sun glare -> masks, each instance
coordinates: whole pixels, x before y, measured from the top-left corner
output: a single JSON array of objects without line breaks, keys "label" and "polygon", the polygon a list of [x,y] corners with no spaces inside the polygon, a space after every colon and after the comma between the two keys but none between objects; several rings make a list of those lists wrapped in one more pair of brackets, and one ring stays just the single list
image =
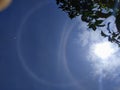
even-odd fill
[{"label": "sun glare", "polygon": [[115,51],[111,43],[109,42],[101,42],[103,43],[99,43],[95,44],[93,48],[94,48],[93,51],[95,55],[103,60],[107,60]]},{"label": "sun glare", "polygon": [[89,60],[93,63],[92,65],[94,68],[96,76],[97,75],[103,75],[103,72],[101,71],[104,71],[104,74],[105,76],[111,73],[116,72],[116,68],[120,67],[120,63],[119,58],[120,57],[118,53],[117,52],[119,51],[119,47],[115,44],[108,41],[101,41],[103,42],[94,43],[91,45],[89,54],[88,59]]}]

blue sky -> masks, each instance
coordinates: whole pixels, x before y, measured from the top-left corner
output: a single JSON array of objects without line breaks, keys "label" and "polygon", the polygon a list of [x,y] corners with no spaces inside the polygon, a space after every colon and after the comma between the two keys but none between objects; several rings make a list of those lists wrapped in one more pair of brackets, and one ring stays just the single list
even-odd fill
[{"label": "blue sky", "polygon": [[[89,47],[94,41],[91,35],[95,36],[99,42],[98,37],[101,41],[101,37],[95,33],[93,34],[86,29],[86,23],[81,22],[80,17],[72,20],[68,18],[66,14],[59,9],[57,7],[54,0],[49,1],[45,0],[14,0],[9,8],[4,11],[0,13],[0,70],[0,90],[24,90],[28,89],[31,90],[120,90],[119,83],[119,74],[113,78],[113,71],[109,77],[111,78],[104,78],[100,83],[99,78],[94,71],[94,66],[98,64],[92,63],[88,59],[89,55]],[[119,61],[118,56],[113,58]],[[115,70],[114,74],[120,71],[119,70]],[[120,63],[117,62],[119,67]],[[86,37],[89,35],[88,39]]]}]

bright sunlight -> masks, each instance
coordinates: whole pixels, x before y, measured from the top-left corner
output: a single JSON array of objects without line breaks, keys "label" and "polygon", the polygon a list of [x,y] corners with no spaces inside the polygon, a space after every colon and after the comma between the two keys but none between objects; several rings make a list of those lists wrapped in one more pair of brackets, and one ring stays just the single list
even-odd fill
[{"label": "bright sunlight", "polygon": [[100,42],[102,43],[98,43],[94,45],[94,47],[93,51],[95,55],[103,60],[107,60],[111,55],[115,53],[115,50],[110,42]]}]

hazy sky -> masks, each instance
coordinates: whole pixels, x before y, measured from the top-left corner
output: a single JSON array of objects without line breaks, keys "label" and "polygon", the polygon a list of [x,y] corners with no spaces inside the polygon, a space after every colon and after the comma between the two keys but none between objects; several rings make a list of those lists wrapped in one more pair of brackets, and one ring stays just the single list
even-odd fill
[{"label": "hazy sky", "polygon": [[[106,41],[106,39],[103,39],[98,33],[93,31],[91,32],[86,28],[86,23],[82,22],[79,17],[72,20],[68,18],[66,14],[59,9],[57,7],[54,0],[14,0],[11,5],[8,9],[0,13],[0,90],[27,90],[25,89],[33,90],[120,90],[119,84],[120,80],[119,75],[120,70],[118,69],[120,65],[118,49],[117,46],[113,45],[116,50],[117,54],[113,55],[112,59],[109,63],[105,64],[96,63],[101,60],[94,56],[94,54],[90,51],[92,46],[96,43]],[[98,73],[103,68],[105,72]],[[106,21],[112,20],[115,18],[111,18]],[[116,28],[113,25],[112,28]]]}]

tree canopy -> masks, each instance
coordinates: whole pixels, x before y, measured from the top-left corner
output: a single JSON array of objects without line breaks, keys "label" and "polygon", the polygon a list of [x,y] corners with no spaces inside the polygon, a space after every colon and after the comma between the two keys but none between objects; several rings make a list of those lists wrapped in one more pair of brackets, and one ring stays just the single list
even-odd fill
[{"label": "tree canopy", "polygon": [[109,30],[111,29],[110,27],[110,23],[111,23],[110,21],[107,25],[107,30],[109,33],[109,34],[104,32],[104,31],[101,30],[101,35],[107,38],[110,42],[114,42],[118,44],[120,47],[120,1],[118,0],[56,0],[56,3],[60,9],[67,13],[68,16],[72,19],[76,17],[81,15],[81,17],[82,21],[87,22],[88,26],[88,28],[90,28],[95,31],[96,29],[100,27],[104,27],[106,25],[102,23],[104,22],[104,20],[109,17],[113,15],[116,18],[115,23],[117,28],[117,32],[113,30],[114,31]]}]

